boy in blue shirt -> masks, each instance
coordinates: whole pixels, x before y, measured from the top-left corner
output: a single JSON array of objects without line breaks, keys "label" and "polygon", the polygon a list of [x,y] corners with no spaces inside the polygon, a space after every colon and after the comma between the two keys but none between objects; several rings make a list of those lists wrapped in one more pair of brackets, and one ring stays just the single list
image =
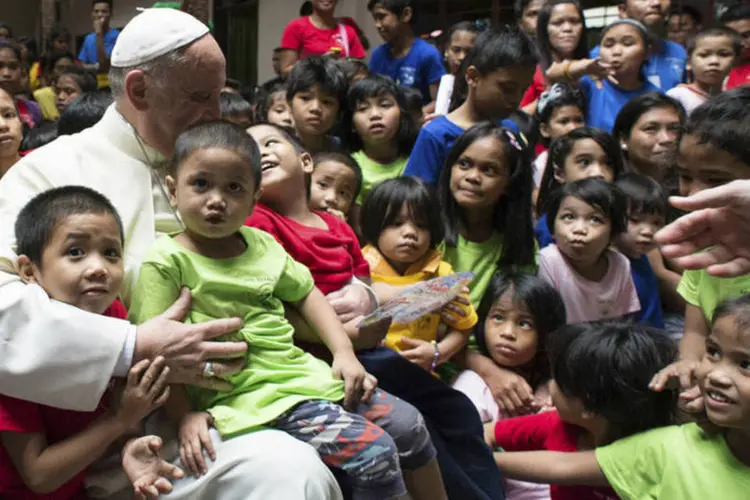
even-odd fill
[{"label": "boy in blue shirt", "polygon": [[112,0],[93,0],[92,5],[92,17],[94,32],[88,34],[85,38],[82,47],[78,56],[79,61],[83,64],[84,68],[95,71],[99,74],[104,74],[108,72],[110,61],[110,56],[120,32],[116,29],[112,29],[109,25],[112,13]]},{"label": "boy in blue shirt", "polygon": [[[666,13],[662,2],[658,1],[630,0],[620,0],[618,6],[620,18],[637,20],[646,26],[650,32],[653,39],[652,51],[643,68],[643,72],[649,82],[659,89],[664,92],[676,86],[684,81],[687,56],[685,49],[677,43],[659,38],[655,33],[660,32],[664,26]],[[591,50],[591,58],[599,58],[599,45]]]},{"label": "boy in blue shirt", "polygon": [[414,12],[411,0],[369,0],[368,9],[372,15],[379,33],[386,43],[379,46],[371,53],[370,70],[374,73],[388,76],[401,85],[418,89],[422,95],[425,112],[432,112],[440,81],[445,72],[442,56],[436,48],[416,36],[411,26],[414,16]]},{"label": "boy in blue shirt", "polygon": [[648,253],[656,248],[654,234],[665,225],[667,210],[667,199],[658,183],[649,177],[634,173],[626,173],[619,176],[615,184],[624,194],[628,201],[628,220],[627,231],[619,236],[616,243],[617,249],[630,260],[632,277],[642,309],[638,314],[639,322],[648,323],[655,327],[664,329],[665,327],[657,277],[653,271],[648,259]]}]

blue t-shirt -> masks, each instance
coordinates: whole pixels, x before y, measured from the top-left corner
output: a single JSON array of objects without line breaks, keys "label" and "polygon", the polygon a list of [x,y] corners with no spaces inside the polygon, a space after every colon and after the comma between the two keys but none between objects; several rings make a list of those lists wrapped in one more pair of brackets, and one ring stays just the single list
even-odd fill
[{"label": "blue t-shirt", "polygon": [[[655,52],[649,58],[643,68],[643,73],[650,82],[664,92],[684,82],[687,58],[687,54],[683,46],[674,42],[667,40],[658,40]],[[591,57],[595,58],[599,56],[599,45],[590,52]]]},{"label": "blue t-shirt", "polygon": [[[416,142],[413,148],[403,175],[419,177],[426,183],[432,185],[437,184],[443,167],[450,151],[458,137],[465,132],[463,128],[452,122],[443,115],[433,120],[421,129]],[[500,125],[510,129],[515,133],[519,132],[518,124],[509,119],[500,121]]]},{"label": "blue t-shirt", "polygon": [[636,259],[630,258],[632,279],[636,288],[638,297],[641,305],[641,310],[639,314],[639,322],[648,323],[655,327],[664,329],[665,325],[663,315],[657,277],[653,271],[647,256],[644,255]]},{"label": "blue t-shirt", "polygon": [[548,218],[548,214],[544,213],[540,218],[537,223],[535,227],[535,236],[537,240],[538,244],[540,250],[551,244],[555,243],[555,238],[550,232],[547,223]]},{"label": "blue t-shirt", "polygon": [[581,87],[587,99],[586,125],[598,128],[611,134],[617,116],[622,107],[632,99],[645,93],[654,91],[661,92],[661,90],[646,80],[640,89],[629,91],[625,90],[607,80],[600,81],[601,88],[588,76],[584,76],[580,81]]},{"label": "blue t-shirt", "polygon": [[[89,33],[85,38],[82,47],[78,56],[79,61],[85,64],[98,64],[96,33]],[[110,57],[116,41],[120,33],[120,31],[116,29],[110,29],[104,36],[104,43],[106,54]]]},{"label": "blue t-shirt", "polygon": [[372,51],[369,67],[372,72],[390,77],[399,84],[408,87],[413,87],[420,91],[425,105],[432,101],[430,94],[430,85],[440,82],[445,73],[444,63],[440,52],[433,46],[421,39],[417,38],[405,57],[398,59],[394,59],[391,50],[391,44],[387,43],[380,45]]}]

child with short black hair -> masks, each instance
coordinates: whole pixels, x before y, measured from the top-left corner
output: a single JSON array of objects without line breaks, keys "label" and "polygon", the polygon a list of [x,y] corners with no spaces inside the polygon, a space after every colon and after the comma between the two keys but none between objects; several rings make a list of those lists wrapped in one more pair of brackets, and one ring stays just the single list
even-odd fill
[{"label": "child with short black hair", "polygon": [[[93,412],[63,410],[0,395],[0,496],[10,498],[77,498],[83,495],[83,481],[88,468],[108,451],[109,446],[132,434],[143,419],[167,400],[169,393],[167,378],[169,370],[161,356],[152,361],[143,360],[130,369],[124,391],[117,402],[111,390],[106,392]],[[102,194],[81,186],[66,186],[43,192],[32,199],[19,213],[15,227],[18,257],[15,265],[19,276],[29,286],[39,287],[52,299],[94,313],[124,320],[127,312],[117,300],[124,273],[123,254],[123,227],[117,211]]]},{"label": "child with short black hair", "polygon": [[625,169],[620,149],[614,139],[608,134],[598,129],[587,127],[581,127],[555,139],[548,150],[548,157],[538,192],[535,208],[538,221],[535,227],[535,235],[540,248],[544,248],[555,241],[548,224],[547,205],[554,191],[566,183],[588,178],[600,178],[612,183]]},{"label": "child with short black hair", "polygon": [[101,120],[109,106],[113,103],[113,97],[111,93],[108,89],[102,89],[96,91],[82,94],[72,101],[67,105],[58,122],[58,135],[70,135],[78,133],[93,126]]},{"label": "child with short black hair", "polygon": [[287,98],[287,87],[286,82],[282,81],[263,89],[257,101],[254,120],[255,124],[270,124],[275,125],[289,129],[294,129],[295,124],[290,104]]},{"label": "child with short black hair", "polygon": [[549,90],[542,93],[538,100],[534,117],[544,151],[537,156],[533,164],[533,176],[535,189],[539,189],[546,166],[548,157],[547,149],[552,141],[576,129],[585,125],[585,102],[584,98],[579,90],[570,86],[558,83],[551,86]]},{"label": "child with short black hair", "polygon": [[334,153],[318,153],[313,157],[314,169],[310,177],[309,200],[309,206],[311,210],[324,211],[336,216],[345,221],[350,214],[350,210],[361,192],[363,181],[361,168],[352,157],[346,154],[333,152]]},{"label": "child with short black hair", "polygon": [[667,199],[660,185],[649,177],[630,172],[622,175],[615,181],[615,185],[625,196],[628,206],[628,219],[627,230],[618,237],[616,243],[617,249],[630,260],[633,281],[637,291],[641,309],[638,317],[639,321],[661,329],[665,328],[658,281],[649,262],[648,253],[656,247],[654,236],[665,224],[667,213]]},{"label": "child with short black hair", "polygon": [[621,192],[611,184],[599,178],[588,178],[565,184],[551,195],[547,223],[549,231],[555,236],[556,243],[549,245],[539,253],[539,275],[559,290],[565,302],[569,323],[587,322],[628,316],[640,310],[639,300],[631,275],[630,262],[625,256],[610,249],[611,244],[627,229],[627,204]]},{"label": "child with short black hair", "polygon": [[77,66],[73,66],[64,70],[57,79],[54,84],[54,88],[56,96],[56,105],[59,113],[63,113],[67,106],[80,95],[97,91],[98,87],[96,75],[90,71]]},{"label": "child with short black hair", "polygon": [[[295,151],[285,160],[269,155],[269,141],[278,146],[284,136],[256,143],[244,129],[228,122],[208,122],[191,127],[178,138],[166,182],[171,204],[179,212],[186,231],[160,238],[143,259],[130,315],[139,324],[163,312],[186,285],[193,291],[192,307],[186,318],[195,322],[228,315],[243,317],[246,324],[235,336],[253,345],[248,351],[246,369],[231,379],[235,387],[230,394],[189,387],[190,400],[182,388],[175,388],[166,409],[172,419],[180,421],[181,461],[196,476],[206,471],[203,448],[212,459],[214,452],[205,435],[213,424],[223,436],[247,433],[263,426],[279,429],[315,447],[325,463],[343,469],[352,480],[355,498],[400,498],[407,493],[401,468],[414,468],[434,461],[435,451],[420,415],[413,407],[375,388],[357,360],[350,341],[331,306],[315,284],[307,267],[295,261],[269,233],[242,226],[260,197],[260,182],[270,187],[269,170],[295,167],[286,161],[297,158]],[[332,367],[293,345],[294,327],[285,318],[283,301],[298,310],[329,348],[333,356]],[[363,415],[390,429],[407,425],[410,433],[391,436]],[[383,410],[372,416],[374,404]],[[355,411],[349,413],[339,402]]]},{"label": "child with short black hair", "polygon": [[337,60],[338,65],[345,75],[349,86],[351,86],[370,75],[370,71],[368,65],[360,59],[349,57]]},{"label": "child with short black hair", "polygon": [[374,75],[364,79],[353,86],[348,93],[348,115],[352,130],[350,145],[353,152],[352,156],[361,167],[363,176],[363,189],[356,201],[361,207],[369,193],[379,182],[402,175],[418,132],[417,126],[408,110],[403,88],[388,78],[380,75]]},{"label": "child with short black hair", "polygon": [[[362,252],[369,265],[374,282],[383,282],[396,286],[411,285],[431,279],[454,274],[453,267],[442,259],[442,254],[437,247],[443,239],[444,230],[439,212],[435,210],[436,202],[432,192],[419,179],[411,177],[399,177],[381,182],[371,191],[362,207],[362,232],[365,245]],[[431,372],[450,359],[465,346],[468,334],[477,321],[476,313],[472,306],[464,308],[466,315],[446,324],[438,311],[406,325],[392,325],[386,336],[384,345],[398,352],[408,360]]]},{"label": "child with short black hair", "polygon": [[224,91],[220,93],[219,99],[221,119],[235,124],[244,128],[247,128],[253,125],[253,112],[252,105],[240,95],[237,93]]},{"label": "child with short black hair", "polygon": [[692,83],[681,84],[667,91],[667,95],[676,99],[683,105],[687,114],[714,95],[722,92],[725,80],[741,55],[742,43],[740,36],[729,28],[718,27],[702,31],[690,39],[686,45],[689,66],[693,79]]},{"label": "child with short black hair", "polygon": [[437,115],[443,115],[448,113],[455,83],[456,76],[459,72],[462,62],[468,55],[475,45],[476,39],[479,32],[478,23],[470,21],[460,21],[450,27],[444,37],[443,49],[446,69],[447,73],[441,78],[436,99],[435,109],[434,113]]},{"label": "child with short black hair", "polygon": [[422,95],[422,102],[426,112],[432,112],[440,81],[445,72],[440,52],[432,45],[416,36],[412,27],[415,15],[415,2],[411,0],[370,0],[366,6],[372,15],[379,33],[384,40],[384,44],[376,47],[371,55],[369,67],[372,73],[388,76],[401,85],[418,89]]},{"label": "child with short black hair", "polygon": [[[553,479],[558,471],[567,471],[569,462],[583,455],[599,457],[604,446],[615,449],[624,437],[674,424],[677,398],[675,392],[654,393],[647,388],[650,377],[672,361],[677,354],[675,345],[665,332],[648,326],[619,322],[598,322],[566,325],[552,335],[548,344],[552,373],[550,386],[551,398],[556,410],[535,415],[503,420],[486,426],[487,444],[503,449],[495,454],[495,460],[506,477],[553,484],[549,492],[552,500],[574,499],[579,500],[610,499],[640,499],[655,495],[661,498],[667,492],[657,489],[639,494],[630,494],[630,486],[637,490],[644,485],[630,482],[631,476],[643,463],[661,460],[662,455],[631,452],[626,458],[633,466],[619,470],[624,475],[622,485],[614,484],[617,494],[603,481],[560,481],[558,487]],[[606,473],[617,471],[617,463],[608,461]],[[666,498],[687,498],[679,493]],[[675,451],[668,448],[663,453],[671,456]],[[598,466],[594,476],[604,476]],[[545,461],[535,462],[529,457],[538,457]],[[549,450],[544,452],[526,453],[534,450]],[[654,478],[662,479],[662,474],[653,474]],[[649,434],[661,433],[661,428]],[[580,450],[593,450],[571,454]],[[548,460],[553,455],[557,461]]]},{"label": "child with short black hair", "polygon": [[472,127],[484,121],[499,123],[515,132],[519,131],[517,125],[508,119],[518,107],[523,93],[531,80],[536,62],[536,53],[531,41],[524,35],[514,30],[506,28],[497,30],[487,30],[477,37],[476,45],[462,64],[461,73],[456,80],[451,106],[451,113],[435,118],[422,128],[413,149],[404,173],[422,178],[429,185],[437,184],[451,149],[459,136]]},{"label": "child with short black hair", "polygon": [[298,137],[306,150],[312,154],[327,151],[340,151],[342,147],[340,138],[330,135],[338,121],[346,99],[348,84],[346,77],[334,60],[326,57],[313,56],[296,63],[289,74],[287,81],[287,96]]}]

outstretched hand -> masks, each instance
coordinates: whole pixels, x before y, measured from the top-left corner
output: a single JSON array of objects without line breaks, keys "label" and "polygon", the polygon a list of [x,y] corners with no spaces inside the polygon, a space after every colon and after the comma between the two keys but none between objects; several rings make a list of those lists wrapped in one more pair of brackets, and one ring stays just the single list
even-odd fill
[{"label": "outstretched hand", "polygon": [[180,468],[167,462],[160,457],[160,450],[163,443],[160,437],[154,436],[145,436],[129,441],[125,446],[122,453],[122,467],[133,485],[135,498],[139,500],[156,499],[161,494],[166,494],[172,491],[171,480],[182,478],[184,474]]}]

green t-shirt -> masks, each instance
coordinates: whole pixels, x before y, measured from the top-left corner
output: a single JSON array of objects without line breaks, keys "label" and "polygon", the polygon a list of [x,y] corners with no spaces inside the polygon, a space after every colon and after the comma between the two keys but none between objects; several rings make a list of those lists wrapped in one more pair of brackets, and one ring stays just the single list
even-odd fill
[{"label": "green t-shirt", "polygon": [[362,188],[357,198],[356,202],[361,206],[366,197],[373,188],[378,184],[383,181],[401,176],[405,169],[409,157],[400,158],[389,164],[383,164],[376,162],[368,157],[363,151],[357,151],[350,156],[357,162],[362,172]]},{"label": "green t-shirt", "polygon": [[701,309],[708,323],[711,324],[714,312],[718,305],[729,299],[737,298],[750,292],[750,275],[733,278],[722,278],[711,276],[704,270],[692,270],[684,272],[677,289],[678,293],[690,304]]},{"label": "green t-shirt", "polygon": [[329,365],[298,348],[293,343],[293,328],[284,317],[283,302],[297,302],[307,296],[314,287],[313,279],[308,269],[293,259],[273,237],[259,230],[243,227],[240,231],[247,243],[247,250],[237,258],[211,259],[187,250],[168,235],[158,239],[143,260],[129,314],[131,321],[140,324],[162,313],[173,303],[182,287],[188,287],[192,294],[191,308],[186,318],[185,323],[200,323],[219,318],[242,317],[245,325],[239,332],[221,340],[242,340],[249,344],[245,369],[231,379],[234,389],[228,394],[195,387],[187,387],[195,409],[209,410],[219,431],[225,437],[246,433],[277,418],[300,402],[320,399],[339,402],[344,397],[344,383],[335,378]]},{"label": "green t-shirt", "polygon": [[695,423],[656,429],[623,439],[607,446],[596,449],[597,461],[611,486],[623,500],[706,500],[710,499],[731,500],[747,500],[750,496],[750,468],[739,462],[729,449],[722,434],[707,436]]},{"label": "green t-shirt", "polygon": [[488,287],[492,277],[498,268],[497,264],[503,250],[503,236],[498,233],[494,233],[489,239],[481,243],[471,242],[459,235],[455,247],[449,247],[443,242],[439,248],[443,255],[443,259],[451,265],[456,273],[469,271],[474,273],[474,278],[469,286],[470,292],[470,299],[474,308],[478,309],[484,294]]}]

